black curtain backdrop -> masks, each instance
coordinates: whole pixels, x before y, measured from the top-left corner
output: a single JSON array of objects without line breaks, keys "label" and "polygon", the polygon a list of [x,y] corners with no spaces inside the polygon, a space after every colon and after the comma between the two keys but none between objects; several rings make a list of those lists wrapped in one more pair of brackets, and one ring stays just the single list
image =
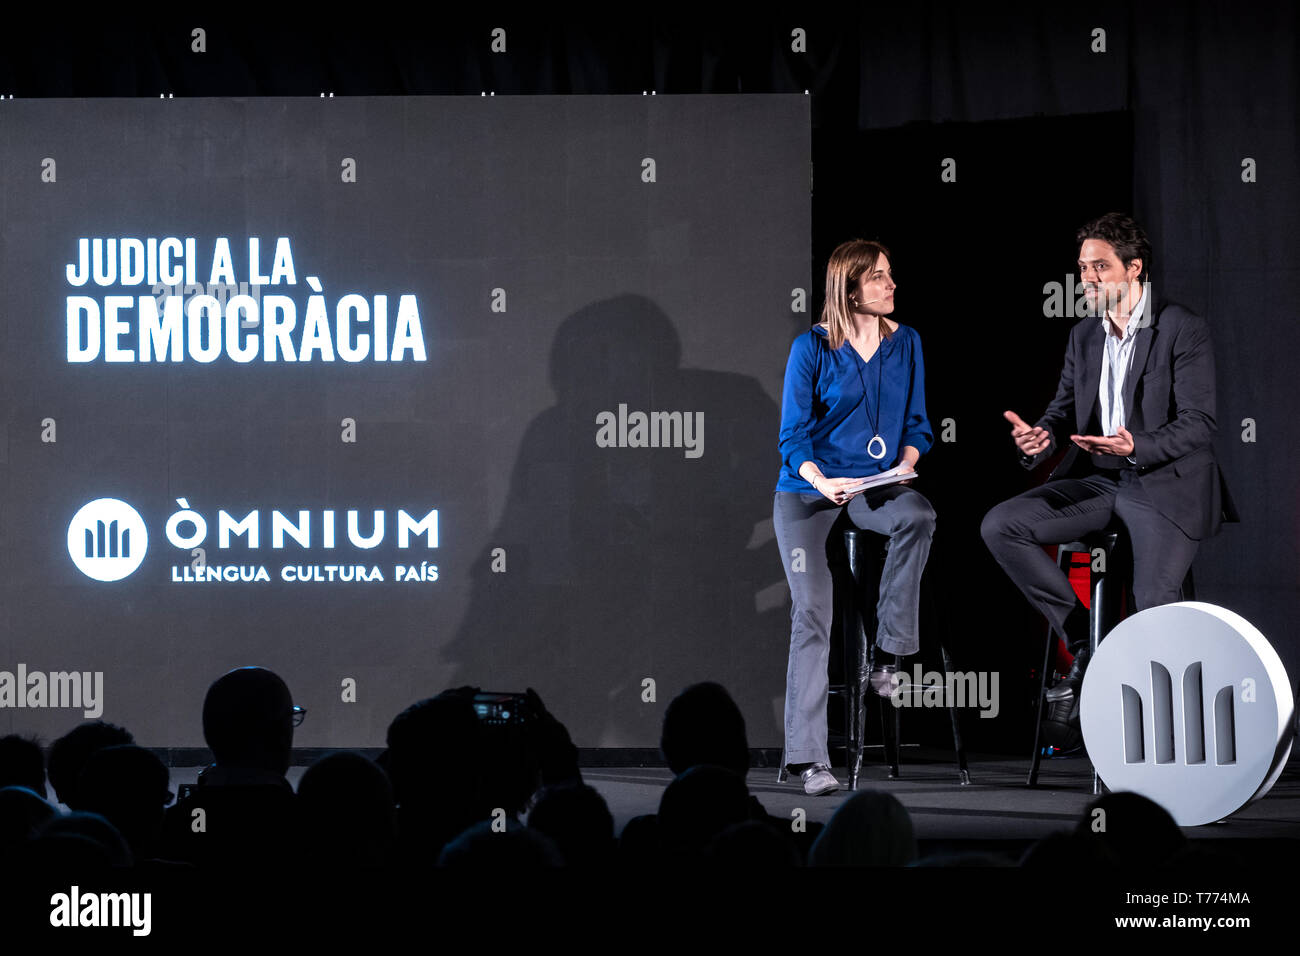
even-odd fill
[{"label": "black curtain backdrop", "polygon": [[[1300,338],[1293,304],[1300,292],[1297,8],[1293,4],[1101,2],[1085,9],[1029,3],[993,5],[923,2],[812,13],[797,5],[764,15],[526,14],[385,17],[360,13],[328,23],[205,15],[91,23],[66,18],[35,30],[7,29],[0,38],[0,95],[17,97],[302,96],[804,92],[813,97],[812,289],[818,290],[829,250],[850,236],[879,238],[894,249],[901,295],[897,317],[921,331],[930,372],[929,407],[932,424],[954,419],[957,440],[939,444],[921,465],[940,516],[933,578],[962,667],[996,668],[1025,682],[1039,649],[1041,626],[990,559],[976,533],[986,508],[1046,477],[1025,475],[1015,464],[1001,409],[1036,417],[1051,397],[1070,321],[1043,317],[1043,285],[1073,271],[1075,227],[1109,209],[1133,212],[1154,245],[1153,279],[1161,294],[1208,318],[1213,330],[1218,370],[1218,455],[1242,519],[1202,545],[1195,567],[1198,598],[1230,607],[1255,623],[1279,651],[1293,679],[1300,671],[1300,648],[1295,629],[1300,528],[1293,460],[1300,435],[1293,392]],[[774,433],[770,457],[754,463],[756,479],[768,483],[777,463]],[[971,721],[974,746],[991,744],[989,721]],[[491,30],[507,30],[508,53],[491,52]],[[940,182],[941,162],[956,160],[956,182]],[[206,53],[192,52],[192,29],[206,30]],[[1020,746],[1023,727],[1007,725],[1008,746]]]}]

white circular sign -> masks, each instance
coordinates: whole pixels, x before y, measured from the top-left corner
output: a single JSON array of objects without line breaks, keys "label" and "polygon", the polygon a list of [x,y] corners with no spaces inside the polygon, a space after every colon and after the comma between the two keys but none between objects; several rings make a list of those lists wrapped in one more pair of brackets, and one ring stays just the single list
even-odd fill
[{"label": "white circular sign", "polygon": [[82,573],[95,580],[109,582],[120,580],[134,572],[142,564],[147,548],[148,538],[144,520],[131,505],[115,498],[100,498],[85,504],[72,518],[67,531],[67,547],[73,562]]},{"label": "white circular sign", "polygon": [[1085,673],[1080,699],[1080,720],[1086,748],[1098,774],[1110,789],[1138,792],[1162,805],[1182,827],[1219,821],[1268,791],[1286,763],[1293,742],[1294,696],[1280,658],[1258,629],[1234,612],[1203,602],[1182,602],[1147,609],[1124,620],[1102,640]]}]

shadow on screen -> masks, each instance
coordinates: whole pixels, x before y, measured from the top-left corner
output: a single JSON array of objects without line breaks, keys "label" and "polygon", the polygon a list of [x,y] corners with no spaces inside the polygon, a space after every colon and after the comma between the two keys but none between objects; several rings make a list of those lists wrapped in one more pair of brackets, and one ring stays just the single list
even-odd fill
[{"label": "shadow on screen", "polygon": [[[687,684],[717,680],[734,691],[757,745],[780,736],[773,701],[783,696],[789,625],[788,599],[771,525],[779,409],[755,380],[739,374],[681,367],[681,343],[671,320],[652,300],[626,294],[589,305],[564,320],[551,347],[550,376],[558,401],[529,423],[515,464],[503,518],[475,559],[470,605],[458,634],[443,651],[458,680],[498,690],[534,686],[582,747],[656,747],[666,703]],[[635,412],[677,412],[656,418],[652,447],[636,447]]]}]

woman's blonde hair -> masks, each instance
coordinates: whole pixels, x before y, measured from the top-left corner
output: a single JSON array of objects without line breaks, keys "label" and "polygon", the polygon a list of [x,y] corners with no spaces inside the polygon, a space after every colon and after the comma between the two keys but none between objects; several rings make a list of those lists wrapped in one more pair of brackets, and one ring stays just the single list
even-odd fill
[{"label": "woman's blonde hair", "polygon": [[[892,259],[888,250],[878,242],[855,239],[843,243],[834,250],[827,265],[825,295],[821,323],[827,328],[830,348],[839,349],[852,333],[854,326],[848,293],[856,287],[861,275],[872,273],[881,254]],[[892,336],[884,316],[878,316],[879,333],[883,340]]]}]

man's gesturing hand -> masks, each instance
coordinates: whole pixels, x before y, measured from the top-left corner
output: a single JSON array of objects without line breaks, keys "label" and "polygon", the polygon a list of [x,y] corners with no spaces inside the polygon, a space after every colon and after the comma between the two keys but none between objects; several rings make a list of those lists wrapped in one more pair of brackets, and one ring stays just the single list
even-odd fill
[{"label": "man's gesturing hand", "polygon": [[1037,455],[1047,449],[1050,443],[1050,437],[1047,431],[1040,427],[1031,427],[1026,423],[1015,413],[1009,410],[1004,412],[1004,418],[1013,425],[1012,436],[1018,448],[1022,454],[1032,457]]},{"label": "man's gesturing hand", "polygon": [[1089,452],[1094,453],[1122,456],[1132,455],[1134,447],[1132,434],[1120,425],[1115,436],[1092,436],[1072,435],[1071,439],[1075,444]]}]

